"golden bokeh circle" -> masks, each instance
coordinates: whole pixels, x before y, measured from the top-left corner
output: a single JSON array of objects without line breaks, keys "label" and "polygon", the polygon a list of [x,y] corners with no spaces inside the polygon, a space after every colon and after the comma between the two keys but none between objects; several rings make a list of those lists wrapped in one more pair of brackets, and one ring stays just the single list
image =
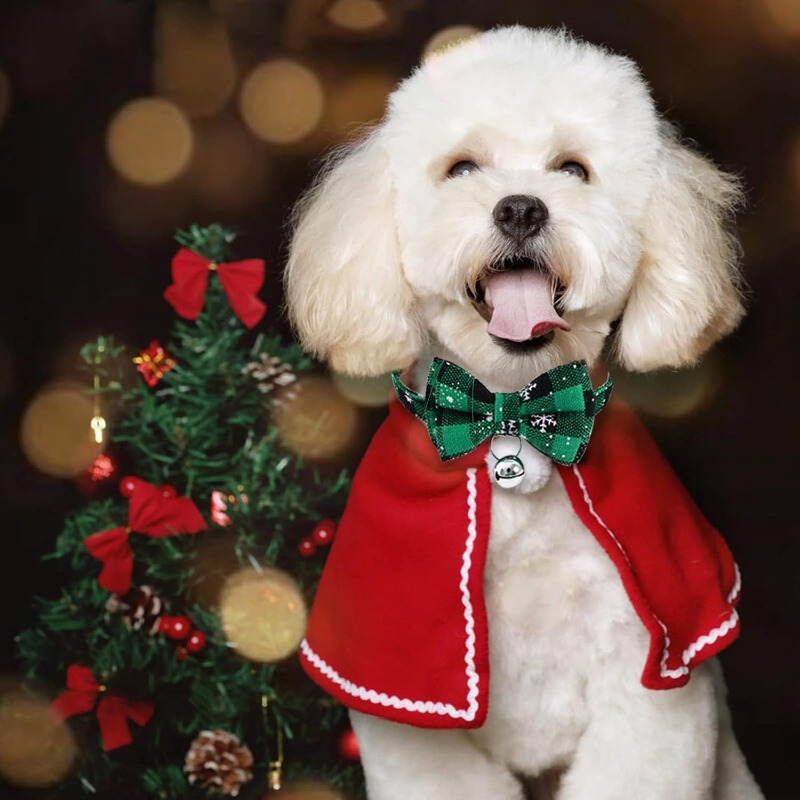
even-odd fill
[{"label": "golden bokeh circle", "polygon": [[184,2],[160,2],[157,9],[155,43],[156,55],[153,71],[154,84],[158,93],[171,98],[192,117],[209,116],[219,111],[233,95],[237,80],[237,68],[225,26],[214,14],[198,5],[190,5]]},{"label": "golden bokeh circle", "polygon": [[0,690],[0,775],[14,785],[29,788],[44,788],[58,783],[64,779],[70,770],[77,754],[77,746],[68,725],[56,718],[50,710],[48,702],[43,698],[18,687]]},{"label": "golden bokeh circle", "polygon": [[294,781],[288,781],[279,791],[269,791],[261,800],[346,800],[345,795],[335,788],[327,784],[309,779],[302,779]]},{"label": "golden bokeh circle", "polygon": [[353,443],[358,427],[358,412],[352,403],[340,394],[330,380],[321,376],[305,376],[294,383],[277,391],[273,401],[273,422],[284,445],[296,455],[313,460],[333,459],[345,452]]},{"label": "golden bokeh circle", "polygon": [[21,447],[28,460],[43,473],[57,478],[72,478],[88,469],[102,449],[102,445],[95,442],[90,424],[94,414],[93,402],[84,388],[67,384],[54,384],[42,389],[27,406],[22,418],[20,432]]},{"label": "golden bokeh circle", "polygon": [[265,567],[260,569],[244,569],[230,576],[224,584],[220,598],[220,619],[227,640],[238,653],[251,660],[261,662],[276,662],[288,657],[297,649],[305,633],[307,614],[306,604],[298,585],[290,575],[274,568]]},{"label": "golden bokeh circle", "polygon": [[356,127],[379,120],[385,112],[389,94],[394,90],[396,83],[394,77],[381,73],[366,73],[353,76],[336,85],[330,96],[326,118],[326,123],[337,136],[346,135]]},{"label": "golden bokeh circle", "polygon": [[333,382],[338,392],[357,406],[369,408],[378,408],[386,405],[394,395],[393,387],[390,374],[385,374],[373,377],[356,377],[337,372],[333,372],[331,376]]},{"label": "golden bokeh circle", "polygon": [[790,36],[796,37],[800,36],[800,2],[797,0],[761,0],[762,5],[770,21],[779,29],[784,33]]},{"label": "golden bokeh circle", "polygon": [[11,102],[11,88],[9,79],[5,71],[0,68],[0,126],[2,125],[8,113]]},{"label": "golden bokeh circle", "polygon": [[110,163],[123,178],[137,184],[155,186],[168,183],[178,177],[189,165],[193,151],[193,136],[191,127],[183,111],[174,103],[166,99],[151,97],[130,101],[117,111],[109,124],[106,139],[106,149]]},{"label": "golden bokeh circle", "polygon": [[427,59],[434,55],[440,54],[450,49],[478,36],[482,31],[474,26],[466,25],[457,25],[447,27],[439,31],[428,40],[424,47],[422,56],[423,60]]},{"label": "golden bokeh circle", "polygon": [[278,59],[261,64],[251,71],[243,83],[239,95],[239,106],[241,115],[246,125],[259,139],[274,144],[285,145],[300,141],[314,131],[321,119],[325,102],[325,96],[319,79],[308,67],[289,59]]},{"label": "golden bokeh circle", "polygon": [[325,17],[338,27],[359,32],[367,31],[381,26],[388,22],[389,18],[384,7],[376,0],[336,0],[325,13]]}]

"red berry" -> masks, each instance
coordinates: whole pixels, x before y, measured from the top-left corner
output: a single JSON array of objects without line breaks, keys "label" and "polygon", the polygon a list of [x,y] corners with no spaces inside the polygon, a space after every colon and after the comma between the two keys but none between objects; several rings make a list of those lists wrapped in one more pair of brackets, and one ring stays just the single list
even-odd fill
[{"label": "red berry", "polygon": [[194,630],[186,641],[185,646],[186,650],[192,653],[199,653],[205,648],[207,641],[205,634],[202,631]]},{"label": "red berry", "polygon": [[360,760],[360,750],[357,738],[353,730],[348,728],[340,736],[338,740],[338,750],[340,755],[344,758],[350,761],[356,762]]},{"label": "red berry", "polygon": [[298,549],[299,553],[304,557],[309,557],[314,554],[316,550],[316,546],[313,541],[309,538],[304,538],[299,542]]},{"label": "red berry", "polygon": [[166,635],[170,638],[177,641],[181,641],[187,638],[190,634],[192,630],[192,623],[187,617],[182,616],[171,617],[171,623],[165,631]]},{"label": "red berry", "polygon": [[163,497],[166,499],[170,499],[178,497],[178,493],[174,486],[168,484],[164,484],[159,487]]},{"label": "red berry", "polygon": [[120,480],[119,487],[119,491],[123,497],[130,498],[134,491],[139,480],[131,476],[128,476]]},{"label": "red berry", "polygon": [[176,659],[181,662],[185,660],[188,656],[188,652],[186,647],[179,647],[176,651]]},{"label": "red berry", "polygon": [[314,529],[312,533],[312,539],[317,545],[324,546],[329,545],[335,535],[336,527],[336,523],[332,520],[326,519],[319,522]]},{"label": "red berry", "polygon": [[163,634],[168,635],[171,628],[174,617],[167,615],[162,615],[159,620],[158,625],[158,632]]}]

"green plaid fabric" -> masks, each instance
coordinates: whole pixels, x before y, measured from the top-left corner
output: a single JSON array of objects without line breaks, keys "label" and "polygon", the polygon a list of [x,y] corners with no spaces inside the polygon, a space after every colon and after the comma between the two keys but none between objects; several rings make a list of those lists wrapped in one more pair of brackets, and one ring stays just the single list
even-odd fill
[{"label": "green plaid fabric", "polygon": [[424,397],[414,392],[402,383],[399,370],[392,375],[395,390],[401,403],[424,423],[443,461],[459,457],[472,450],[494,435],[515,435],[524,438],[538,450],[560,464],[569,465],[578,462],[587,448],[595,416],[606,404],[611,392],[610,377],[599,389],[593,390],[585,361],[577,361],[556,367],[537,377],[518,393],[492,393],[479,381],[462,368],[451,362],[436,358],[431,365]]}]

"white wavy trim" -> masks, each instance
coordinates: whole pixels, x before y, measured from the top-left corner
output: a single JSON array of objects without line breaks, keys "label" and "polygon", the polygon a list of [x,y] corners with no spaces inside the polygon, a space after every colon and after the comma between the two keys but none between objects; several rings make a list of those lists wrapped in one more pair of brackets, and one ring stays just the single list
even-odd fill
[{"label": "white wavy trim", "polygon": [[468,689],[466,709],[459,709],[448,703],[416,700],[401,698],[358,685],[343,677],[313,650],[305,638],[301,643],[300,648],[304,656],[316,669],[348,694],[374,704],[413,712],[435,714],[468,721],[474,720],[478,709],[479,677],[475,665],[475,624],[471,596],[468,585],[472,563],[472,555],[477,534],[477,507],[476,468],[471,468],[466,471],[467,483],[468,535],[462,559],[460,587],[464,612],[466,638],[465,669]]},{"label": "white wavy trim", "polygon": [[[700,636],[685,649],[681,655],[682,666],[672,669],[667,667],[671,642],[665,625],[650,608],[649,611],[662,629],[664,637],[664,646],[660,666],[661,677],[678,680],[689,673],[689,664],[701,650],[725,636],[738,625],[739,619],[737,611],[733,608],[730,615],[723,623]],[[620,542],[596,511],[583,478],[576,464],[572,468],[579,482],[584,499],[591,514],[611,537],[629,565],[632,564]],[[735,578],[734,585],[726,599],[728,604],[733,603],[740,593],[741,587],[741,576],[738,564],[734,564],[735,570]]]}]

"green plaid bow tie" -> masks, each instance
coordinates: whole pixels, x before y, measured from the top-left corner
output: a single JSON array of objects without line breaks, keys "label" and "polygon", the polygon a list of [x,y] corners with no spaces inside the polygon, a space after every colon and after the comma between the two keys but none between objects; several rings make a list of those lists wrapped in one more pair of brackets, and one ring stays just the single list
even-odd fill
[{"label": "green plaid bow tie", "polygon": [[451,362],[435,358],[430,368],[424,397],[412,391],[402,383],[399,371],[392,375],[395,390],[401,403],[424,423],[443,461],[465,455],[493,435],[515,435],[525,439],[538,450],[561,464],[570,465],[580,460],[586,450],[596,414],[605,406],[611,391],[610,377],[599,389],[593,390],[585,361],[576,361],[551,369],[536,378],[518,393],[492,393],[484,385],[462,368]]}]

